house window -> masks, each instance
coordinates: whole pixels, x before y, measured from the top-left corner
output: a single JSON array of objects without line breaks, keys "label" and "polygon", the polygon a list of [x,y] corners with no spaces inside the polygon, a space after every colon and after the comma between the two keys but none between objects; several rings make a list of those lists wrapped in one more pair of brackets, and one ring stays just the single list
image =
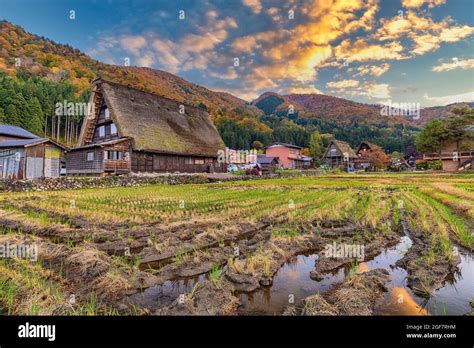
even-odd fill
[{"label": "house window", "polygon": [[193,162],[193,158],[191,157],[186,157],[185,160],[185,164],[191,165],[195,162]]},{"label": "house window", "polygon": [[110,119],[110,113],[107,107],[104,111],[104,116],[106,120]]},{"label": "house window", "polygon": [[87,152],[87,161],[94,161],[94,152]]},{"label": "house window", "polygon": [[195,159],[194,164],[204,164],[204,159]]},{"label": "house window", "polygon": [[106,159],[111,160],[122,160],[123,158],[123,153],[119,151],[106,151]]},{"label": "house window", "polygon": [[99,129],[99,137],[105,137],[105,126],[100,126]]},{"label": "house window", "polygon": [[116,135],[117,133],[117,129],[114,123],[112,123],[111,126],[111,135]]}]

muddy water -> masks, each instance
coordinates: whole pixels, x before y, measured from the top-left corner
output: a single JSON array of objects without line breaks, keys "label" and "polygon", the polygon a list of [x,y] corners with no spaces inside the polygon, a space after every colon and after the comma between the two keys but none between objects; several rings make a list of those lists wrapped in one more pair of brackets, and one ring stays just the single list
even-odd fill
[{"label": "muddy water", "polygon": [[[413,243],[408,236],[404,236],[397,245],[386,249],[374,258],[358,264],[359,272],[366,272],[373,269],[382,268],[387,269],[390,274],[389,290],[382,305],[375,309],[374,315],[462,315],[470,311],[469,301],[474,299],[474,254],[461,253],[461,262],[458,273],[452,275],[440,289],[428,300],[417,296],[406,286],[406,270],[395,266],[396,261],[400,260]],[[243,293],[239,295],[241,304],[238,310],[241,315],[280,315],[290,303],[298,304],[306,297],[319,293],[324,293],[337,283],[342,281],[349,272],[349,267],[342,267],[327,275],[320,281],[314,281],[309,276],[319,256],[310,254],[298,256],[283,266],[274,277],[272,286],[260,289],[251,293]],[[207,275],[203,274],[196,277],[179,279],[167,281],[161,285],[154,286],[130,297],[131,302],[150,309],[155,309],[172,304],[182,294],[190,293],[196,284],[206,279]]]},{"label": "muddy water", "polygon": [[289,303],[291,294],[294,304],[308,296],[327,291],[334,283],[344,279],[345,271],[344,267],[334,273],[326,275],[322,280],[317,282],[312,280],[309,276],[310,272],[314,269],[315,262],[317,259],[317,255],[299,255],[293,260],[287,263],[278,271],[273,280],[273,286],[261,289],[251,293],[244,293],[240,294],[240,301],[239,314],[258,315],[280,314]]},{"label": "muddy water", "polygon": [[[445,314],[460,315],[467,313],[470,309],[469,301],[474,298],[474,256],[470,254],[463,254],[458,274],[453,275],[451,279],[428,300],[415,296],[406,285],[406,270],[395,266],[396,261],[403,257],[412,244],[410,237],[404,236],[396,246],[388,248],[371,260],[359,264],[359,272],[365,272],[377,268],[386,268],[390,273],[389,291],[386,296],[384,304],[375,309],[375,315],[441,315]],[[313,270],[317,255],[301,255],[282,267],[275,276],[272,286],[247,294],[240,294],[241,305],[238,312],[243,315],[268,315],[281,314],[292,299],[296,304],[308,296],[324,292],[331,288],[334,284],[343,280],[349,269],[343,267],[319,281],[313,281],[308,274]]]},{"label": "muddy water", "polygon": [[460,271],[452,276],[447,282],[445,286],[437,291],[434,297],[430,298],[426,305],[430,313],[436,315],[461,315],[467,313],[471,308],[469,304],[469,300],[474,300],[474,254],[461,253],[461,263],[459,266]]},{"label": "muddy water", "polygon": [[142,292],[132,295],[129,299],[131,303],[150,309],[157,309],[161,307],[171,305],[180,295],[190,293],[196,284],[206,279],[205,273],[196,277],[171,280],[166,281],[161,285],[156,285],[146,289]]}]

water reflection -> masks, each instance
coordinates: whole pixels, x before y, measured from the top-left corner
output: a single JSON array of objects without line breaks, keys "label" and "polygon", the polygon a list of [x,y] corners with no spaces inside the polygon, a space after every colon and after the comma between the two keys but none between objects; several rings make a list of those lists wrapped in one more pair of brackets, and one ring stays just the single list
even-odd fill
[{"label": "water reflection", "polygon": [[[440,289],[429,300],[414,295],[407,285],[406,278],[407,274],[405,270],[395,266],[396,261],[402,258],[413,243],[408,236],[404,236],[396,246],[388,248],[372,259],[358,264],[358,272],[363,273],[378,268],[385,268],[390,272],[389,290],[383,303],[375,309],[374,314],[379,315],[462,315],[470,311],[469,301],[474,298],[474,258],[472,254],[461,254],[461,263],[458,271],[447,278],[444,286]],[[343,280],[350,270],[350,265],[338,269],[328,274],[320,281],[313,281],[308,274],[314,269],[314,265],[318,258],[318,255],[300,255],[283,266],[275,275],[272,287],[257,290],[251,294],[240,294],[241,306],[239,310],[241,314],[281,314],[290,303],[290,298],[294,298],[294,304],[298,304],[306,297],[329,290],[333,285]]]}]

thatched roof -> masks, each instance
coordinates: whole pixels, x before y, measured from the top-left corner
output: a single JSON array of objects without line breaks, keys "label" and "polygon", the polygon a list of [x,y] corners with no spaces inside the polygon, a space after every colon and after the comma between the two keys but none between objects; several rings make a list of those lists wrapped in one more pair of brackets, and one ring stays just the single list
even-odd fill
[{"label": "thatched roof", "polygon": [[351,147],[349,143],[343,141],[337,140],[331,140],[331,141],[328,147],[324,156],[325,158],[328,154],[329,150],[333,144],[338,148],[342,155],[346,152],[348,154],[349,158],[357,158],[357,156],[353,149]]},{"label": "thatched roof", "polygon": [[361,142],[358,148],[357,153],[361,150],[361,148],[364,144],[370,149],[373,151],[380,151],[384,152],[383,148],[380,146],[366,141],[362,141],[364,142]]},{"label": "thatched roof", "polygon": [[[206,110],[187,105],[153,94],[149,93],[127,86],[104,80],[98,79],[93,83],[100,84],[100,88],[120,136],[133,138],[133,146],[135,150],[161,153],[206,156],[217,156],[219,150],[223,150],[225,146],[216,128],[210,119]],[[180,105],[184,105],[185,114],[180,113]]]}]

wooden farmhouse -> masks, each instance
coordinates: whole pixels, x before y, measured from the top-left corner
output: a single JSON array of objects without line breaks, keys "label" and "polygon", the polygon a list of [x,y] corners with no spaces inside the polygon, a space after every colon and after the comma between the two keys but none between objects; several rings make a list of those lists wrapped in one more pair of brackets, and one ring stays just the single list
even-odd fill
[{"label": "wooden farmhouse", "polygon": [[6,125],[0,125],[0,178],[17,179],[34,179],[44,177],[59,177],[60,173],[61,159],[64,154],[65,147],[49,139],[40,137],[16,126]]},{"label": "wooden farmhouse", "polygon": [[356,152],[358,159],[354,160],[355,168],[365,170],[374,171],[378,169],[385,168],[391,163],[390,157],[384,152],[383,148],[375,144],[364,141],[359,146]]},{"label": "wooden farmhouse", "polygon": [[110,173],[192,172],[221,172],[226,170],[225,164],[217,162],[219,151],[224,151],[225,146],[206,110],[187,105],[153,94],[106,80],[98,79],[92,82],[91,110],[83,124],[77,147],[70,150],[67,154],[67,175],[102,175]]},{"label": "wooden farmhouse", "polygon": [[335,140],[331,140],[325,153],[323,156],[322,162],[329,165],[331,167],[345,166],[354,169],[354,160],[358,157],[354,151],[348,143],[343,141]]}]

